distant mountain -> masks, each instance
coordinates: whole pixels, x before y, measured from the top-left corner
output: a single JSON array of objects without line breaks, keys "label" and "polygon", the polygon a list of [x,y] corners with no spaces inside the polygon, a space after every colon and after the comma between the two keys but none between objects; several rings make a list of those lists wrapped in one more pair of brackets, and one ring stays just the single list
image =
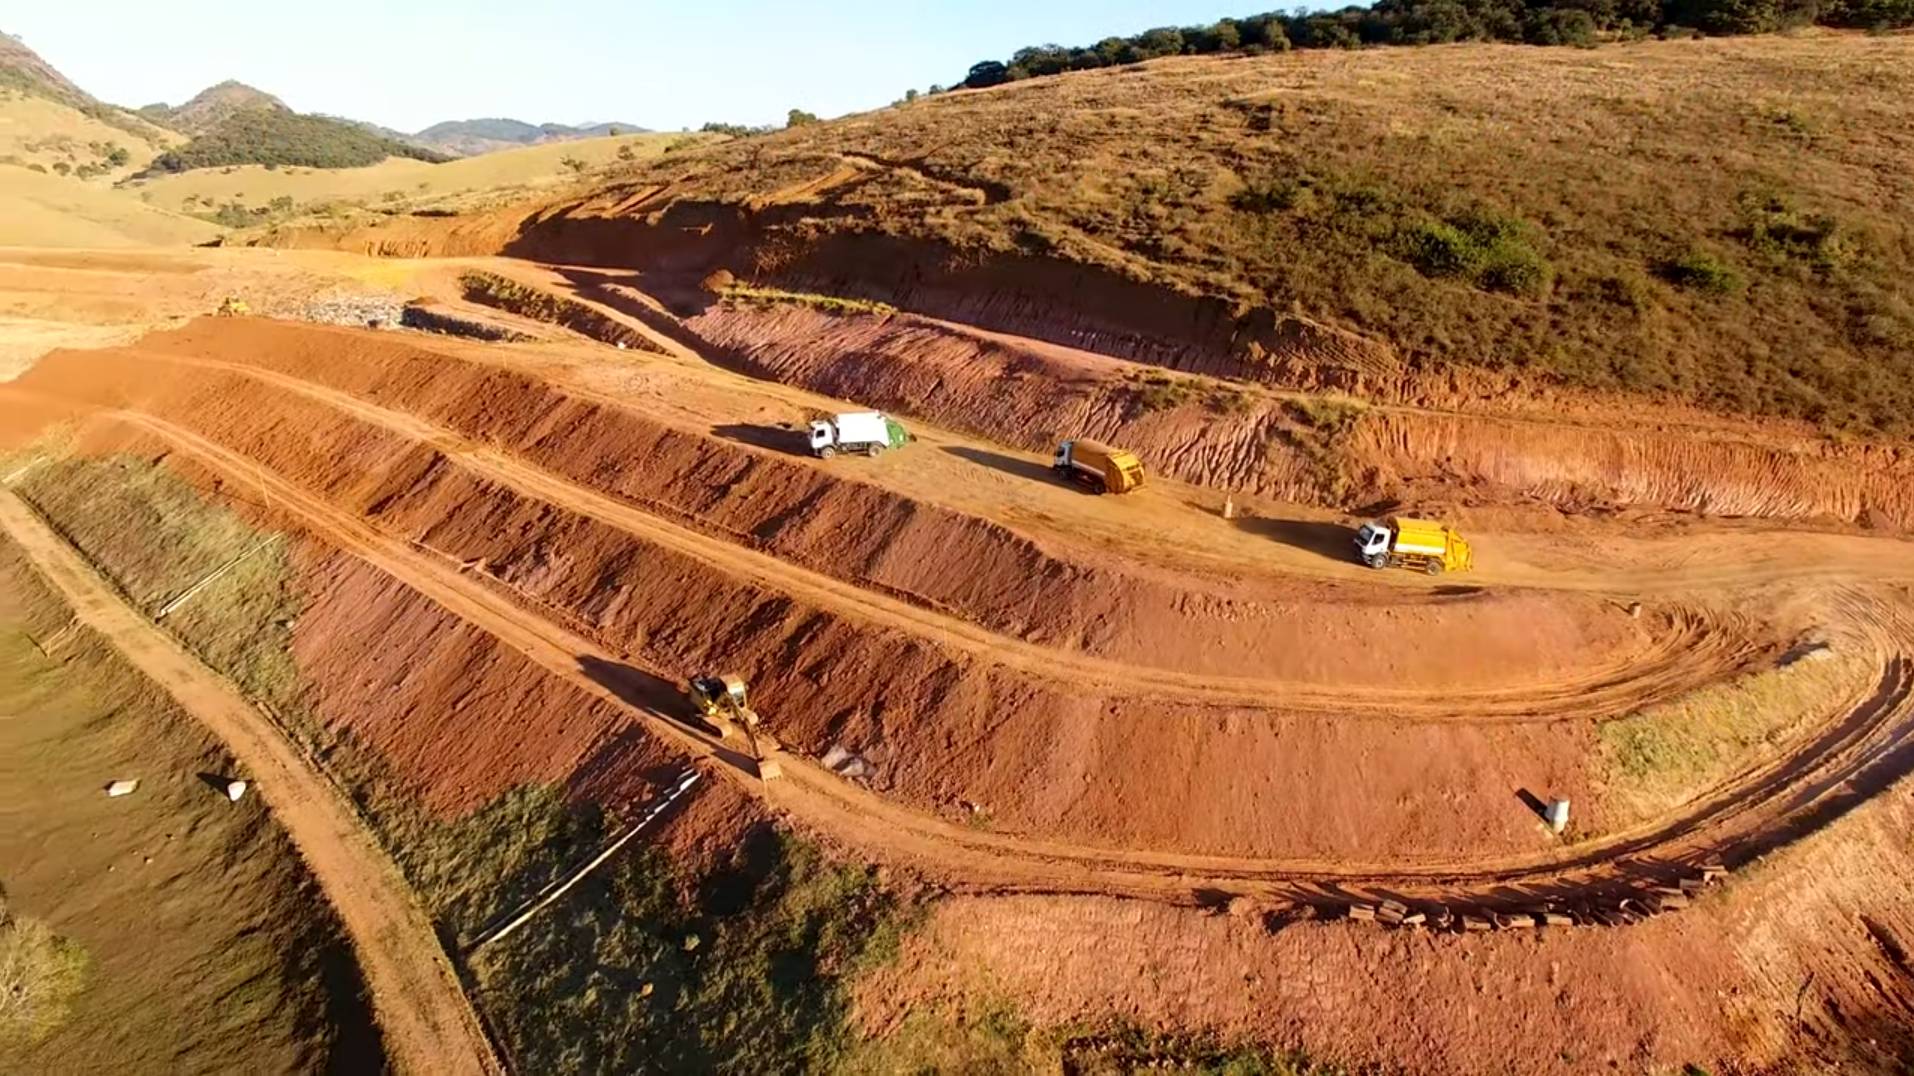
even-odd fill
[{"label": "distant mountain", "polygon": [[511,118],[481,118],[468,120],[442,122],[423,129],[410,137],[417,143],[450,154],[470,156],[523,146],[620,134],[646,133],[646,128],[624,123],[597,123],[574,126],[555,123],[533,124]]},{"label": "distant mountain", "polygon": [[151,144],[158,144],[165,135],[127,110],[101,102],[83,90],[50,65],[14,35],[0,32],[0,87],[53,101],[74,109],[89,117],[125,131]]},{"label": "distant mountain", "polygon": [[234,114],[245,110],[260,109],[289,113],[291,109],[275,96],[234,80],[226,80],[205,89],[182,105],[173,108],[163,104],[148,105],[138,110],[142,117],[185,134],[200,135],[210,132]]},{"label": "distant mountain", "polygon": [[294,112],[277,97],[234,80],[215,84],[178,107],[154,105],[141,109],[139,115],[193,137],[188,143],[155,157],[149,172],[176,172],[199,168],[252,164],[328,168],[361,167],[395,156],[441,162],[447,156],[416,144],[403,135],[357,121]]},{"label": "distant mountain", "polygon": [[74,105],[84,102],[98,103],[24,44],[21,39],[10,34],[0,33],[0,85]]}]

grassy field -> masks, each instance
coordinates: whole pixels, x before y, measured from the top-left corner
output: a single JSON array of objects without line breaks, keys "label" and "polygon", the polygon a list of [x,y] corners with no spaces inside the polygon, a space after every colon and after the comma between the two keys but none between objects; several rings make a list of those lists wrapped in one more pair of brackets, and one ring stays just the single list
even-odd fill
[{"label": "grassy field", "polygon": [[1817,660],[1806,660],[1703,688],[1676,700],[1600,726],[1598,770],[1602,772],[1610,824],[1619,826],[1657,816],[1683,804],[1737,770],[1777,753],[1803,725],[1826,714],[1831,701],[1862,688],[1875,670],[1863,656],[1830,656]]},{"label": "grassy field", "polygon": [[203,242],[220,234],[220,229],[209,223],[159,209],[98,181],[84,181],[0,164],[0,202],[6,209],[0,216],[0,246],[68,248],[124,248],[146,246],[184,246]]},{"label": "grassy field", "polygon": [[437,164],[395,157],[369,167],[331,170],[250,166],[204,169],[140,181],[132,187],[155,206],[183,212],[209,213],[233,202],[249,208],[270,208],[275,199],[289,199],[296,211],[310,211],[329,204],[378,208],[437,208],[534,192],[578,180],[580,171],[564,162],[579,161],[588,172],[622,160],[642,161],[660,155],[683,135],[647,134],[590,139],[525,147]]},{"label": "grassy field", "polygon": [[[759,257],[785,261],[834,232],[877,232],[956,245],[975,263],[1033,257],[1087,264],[1187,295],[1220,297],[1241,310],[1293,311],[1388,342],[1412,366],[1470,365],[1522,371],[1535,381],[1676,397],[1728,412],[1797,417],[1832,431],[1914,433],[1914,194],[1914,35],[1808,34],[1621,44],[1586,50],[1464,44],[1229,58],[1184,57],[921,99],[899,107],[732,143],[628,170],[634,185],[676,179],[678,197],[773,206]],[[846,294],[888,300],[898,284],[837,265]],[[1058,316],[1098,317],[1057,293]],[[888,167],[846,172],[844,153]]]},{"label": "grassy field", "polygon": [[[8,914],[42,923],[85,961],[77,990],[37,1035],[0,1035],[0,1070],[11,1072],[375,1070],[383,1061],[361,980],[337,921],[257,797],[233,805],[199,776],[231,772],[231,759],[218,744],[88,630],[69,625],[69,614],[10,543],[0,542],[0,865]],[[101,794],[106,782],[127,776],[141,780],[135,794],[113,800]]]}]

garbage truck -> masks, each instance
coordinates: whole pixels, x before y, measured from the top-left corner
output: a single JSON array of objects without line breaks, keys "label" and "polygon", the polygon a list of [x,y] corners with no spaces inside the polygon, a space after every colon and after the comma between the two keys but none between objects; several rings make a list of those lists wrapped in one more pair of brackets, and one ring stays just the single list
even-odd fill
[{"label": "garbage truck", "polygon": [[1053,462],[1053,470],[1065,478],[1082,483],[1100,492],[1121,494],[1139,488],[1144,484],[1144,472],[1140,461],[1134,453],[1087,439],[1062,441],[1057,450]]},{"label": "garbage truck", "polygon": [[1358,558],[1371,568],[1401,567],[1422,570],[1431,575],[1438,575],[1446,571],[1468,571],[1472,566],[1472,551],[1468,542],[1453,528],[1440,522],[1406,517],[1392,517],[1385,520],[1365,523],[1357,531],[1355,542]]},{"label": "garbage truck", "polygon": [[813,454],[822,459],[829,459],[841,452],[860,452],[874,458],[886,449],[902,447],[908,441],[908,434],[902,425],[879,411],[840,413],[832,418],[815,420],[810,425],[810,444]]}]

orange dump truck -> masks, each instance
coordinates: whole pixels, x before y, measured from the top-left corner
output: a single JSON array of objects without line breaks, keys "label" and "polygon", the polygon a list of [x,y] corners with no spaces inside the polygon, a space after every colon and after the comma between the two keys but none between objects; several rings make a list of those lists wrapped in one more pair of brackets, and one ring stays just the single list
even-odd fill
[{"label": "orange dump truck", "polygon": [[1403,567],[1422,570],[1433,576],[1446,571],[1466,571],[1472,567],[1472,548],[1453,528],[1439,522],[1403,517],[1393,517],[1386,520],[1366,523],[1358,530],[1355,541],[1358,558],[1372,568]]},{"label": "orange dump truck", "polygon": [[1077,439],[1061,442],[1053,461],[1053,469],[1062,476],[1087,485],[1100,492],[1125,493],[1141,487],[1145,481],[1141,461],[1131,452],[1086,439]]}]

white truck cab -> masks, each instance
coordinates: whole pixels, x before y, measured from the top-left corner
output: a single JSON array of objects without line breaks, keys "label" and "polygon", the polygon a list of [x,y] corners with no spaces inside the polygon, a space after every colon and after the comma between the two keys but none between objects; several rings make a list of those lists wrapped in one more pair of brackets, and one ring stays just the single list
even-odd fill
[{"label": "white truck cab", "polygon": [[1372,567],[1381,567],[1387,562],[1392,534],[1391,529],[1379,522],[1369,522],[1362,525],[1356,533],[1355,542],[1359,559]]}]

